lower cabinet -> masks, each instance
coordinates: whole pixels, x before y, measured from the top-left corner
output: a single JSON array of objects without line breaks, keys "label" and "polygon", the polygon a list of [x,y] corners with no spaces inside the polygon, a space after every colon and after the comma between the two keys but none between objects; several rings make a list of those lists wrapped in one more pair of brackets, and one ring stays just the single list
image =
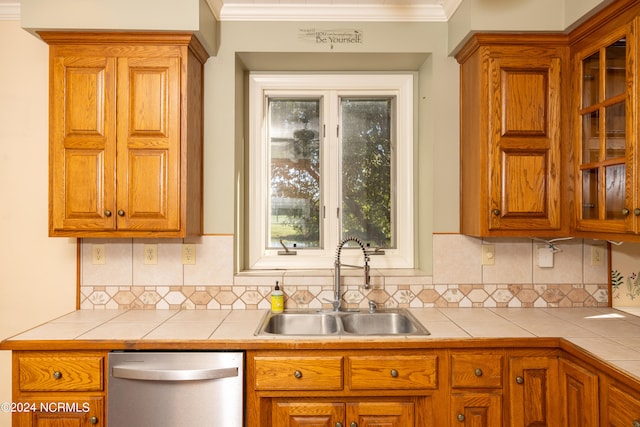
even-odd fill
[{"label": "lower cabinet", "polygon": [[573,361],[561,359],[559,363],[559,392],[561,412],[561,427],[568,427],[578,426],[585,427],[599,427],[599,395],[598,391],[599,383],[599,379],[597,374]]},{"label": "lower cabinet", "polygon": [[513,427],[546,427],[558,425],[560,404],[558,393],[558,355],[511,355],[509,359],[509,380],[508,384],[509,394],[509,425]]},{"label": "lower cabinet", "polygon": [[336,402],[306,401],[282,399],[274,399],[272,405],[272,427],[279,427],[348,427],[372,427],[376,426],[395,427],[415,426],[415,402],[398,400],[356,401]]},{"label": "lower cabinet", "polygon": [[613,380],[605,379],[602,389],[604,408],[603,406],[604,418],[602,425],[620,427],[640,427],[640,391],[632,389]]},{"label": "lower cabinet", "polygon": [[13,416],[12,423],[13,427],[75,427],[106,426],[105,417],[105,401],[106,393],[104,379],[106,352],[56,351],[13,351],[13,400],[10,408]]}]

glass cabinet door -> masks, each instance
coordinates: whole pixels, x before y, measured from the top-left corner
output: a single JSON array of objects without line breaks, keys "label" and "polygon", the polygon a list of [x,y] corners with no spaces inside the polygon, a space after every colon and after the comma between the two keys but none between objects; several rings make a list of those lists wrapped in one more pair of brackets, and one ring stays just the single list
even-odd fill
[{"label": "glass cabinet door", "polygon": [[582,80],[581,103],[579,112],[581,121],[580,132],[581,150],[579,164],[579,178],[581,182],[581,208],[579,214],[579,219],[587,222],[591,220],[613,222],[619,222],[623,227],[628,211],[625,206],[627,162],[627,146],[626,123],[627,106],[626,86],[627,76],[626,67],[627,45],[626,37],[622,37],[616,41],[603,47],[582,59]]}]

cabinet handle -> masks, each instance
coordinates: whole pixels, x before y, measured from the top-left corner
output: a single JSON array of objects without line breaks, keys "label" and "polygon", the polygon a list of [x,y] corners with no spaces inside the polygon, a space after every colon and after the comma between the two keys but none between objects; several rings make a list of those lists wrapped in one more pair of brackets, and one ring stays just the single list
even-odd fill
[{"label": "cabinet handle", "polygon": [[480,377],[484,374],[483,373],[482,369],[478,368],[477,367],[474,371],[475,376]]},{"label": "cabinet handle", "polygon": [[621,212],[623,216],[627,216],[630,212],[629,209],[625,208],[624,207],[621,211]]},{"label": "cabinet handle", "polygon": [[297,370],[294,373],[294,377],[298,379],[302,378],[302,376],[303,376],[301,371]]},{"label": "cabinet handle", "polygon": [[335,427],[343,427],[342,423],[340,422],[336,422]]},{"label": "cabinet handle", "polygon": [[350,427],[358,427],[358,424],[355,422],[351,422],[350,425]]},{"label": "cabinet handle", "polygon": [[457,416],[457,420],[460,422],[464,422],[465,420],[465,416],[462,414],[460,412]]},{"label": "cabinet handle", "polygon": [[118,216],[123,217],[125,216],[125,214],[124,210],[121,210],[121,209],[117,211]]},{"label": "cabinet handle", "polygon": [[520,376],[517,376],[515,380],[517,384],[523,384],[524,382],[524,378]]},{"label": "cabinet handle", "polygon": [[54,371],[52,375],[54,379],[56,379],[57,380],[62,378],[62,373],[59,371]]},{"label": "cabinet handle", "polygon": [[502,212],[498,209],[494,209],[493,208],[492,213],[495,216],[499,216],[501,213]]},{"label": "cabinet handle", "polygon": [[636,419],[637,420],[633,420],[633,422],[632,427],[640,427],[640,420]]},{"label": "cabinet handle", "polygon": [[391,377],[397,378],[399,374],[397,370],[393,369],[390,372]]},{"label": "cabinet handle", "polygon": [[109,210],[105,210],[104,213],[105,217],[110,217],[112,216],[112,212]]},{"label": "cabinet handle", "polygon": [[634,215],[636,216],[640,216],[640,208],[635,208],[634,211]]},{"label": "cabinet handle", "polygon": [[98,424],[98,418],[94,416],[93,416],[89,418],[89,423],[94,425],[97,424]]}]

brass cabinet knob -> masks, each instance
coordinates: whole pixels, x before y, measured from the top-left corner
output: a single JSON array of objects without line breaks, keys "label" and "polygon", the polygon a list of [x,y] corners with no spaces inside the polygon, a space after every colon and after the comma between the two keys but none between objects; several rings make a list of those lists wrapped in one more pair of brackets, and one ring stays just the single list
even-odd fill
[{"label": "brass cabinet knob", "polygon": [[123,217],[125,216],[125,214],[124,210],[121,210],[121,209],[117,211],[118,216]]},{"label": "brass cabinet knob", "polygon": [[520,376],[517,376],[515,380],[517,384],[523,384],[524,382],[524,378]]},{"label": "brass cabinet knob", "polygon": [[457,420],[460,422],[464,422],[465,420],[465,416],[462,414],[460,412],[457,416]]},{"label": "brass cabinet knob", "polygon": [[94,425],[97,424],[98,424],[98,418],[94,416],[93,416],[89,418],[89,423]]},{"label": "brass cabinet knob", "polygon": [[494,216],[499,216],[501,213],[502,212],[498,209],[493,209],[492,212]]},{"label": "brass cabinet knob", "polygon": [[624,207],[621,211],[621,212],[623,216],[627,216],[630,212],[629,209],[625,208]]},{"label": "brass cabinet knob", "polygon": [[393,369],[390,372],[391,377],[395,377],[394,378],[398,377],[399,374],[397,370]]},{"label": "brass cabinet knob", "polygon": [[477,377],[481,377],[483,374],[483,373],[482,369],[478,368],[477,367],[474,371],[474,373]]},{"label": "brass cabinet knob", "polygon": [[301,371],[297,370],[294,373],[294,377],[299,379],[303,376]]},{"label": "brass cabinet knob", "polygon": [[640,216],[640,208],[635,208],[634,211],[633,210],[635,216]]},{"label": "brass cabinet knob", "polygon": [[343,427],[342,423],[340,422],[336,422],[335,427]]},{"label": "brass cabinet knob", "polygon": [[52,375],[54,379],[56,379],[57,380],[62,378],[62,373],[59,371],[54,371]]},{"label": "brass cabinet knob", "polygon": [[358,427],[358,424],[355,422],[351,422],[350,425],[350,427]]},{"label": "brass cabinet knob", "polygon": [[104,213],[105,217],[111,217],[112,213],[110,210],[105,210]]},{"label": "brass cabinet knob", "polygon": [[634,421],[633,419],[632,427],[640,427],[640,421],[639,419],[635,419]]}]

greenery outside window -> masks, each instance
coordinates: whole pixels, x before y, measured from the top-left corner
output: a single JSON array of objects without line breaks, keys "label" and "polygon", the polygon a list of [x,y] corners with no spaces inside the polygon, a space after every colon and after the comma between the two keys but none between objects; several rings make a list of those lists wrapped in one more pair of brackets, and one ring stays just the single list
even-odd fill
[{"label": "greenery outside window", "polygon": [[[331,268],[337,244],[345,237],[356,236],[371,249],[385,254],[372,256],[372,266],[379,268],[413,268],[413,76],[404,74],[373,75],[305,74],[281,75],[254,73],[250,77],[250,137],[249,246],[250,268]],[[344,251],[342,259],[356,263],[361,251]],[[283,255],[286,251],[283,246],[296,255]]]}]

